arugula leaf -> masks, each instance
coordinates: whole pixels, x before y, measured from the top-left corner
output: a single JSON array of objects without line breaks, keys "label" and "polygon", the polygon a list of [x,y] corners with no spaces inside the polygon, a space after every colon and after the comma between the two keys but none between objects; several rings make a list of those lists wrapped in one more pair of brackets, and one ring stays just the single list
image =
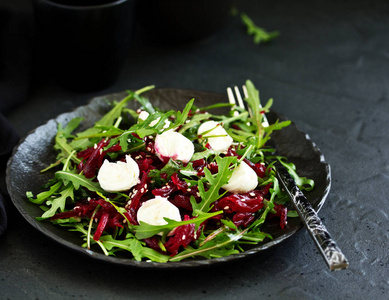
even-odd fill
[{"label": "arugula leaf", "polygon": [[[69,231],[76,231],[81,232],[83,236],[84,236],[86,240],[88,235],[87,231],[84,227],[87,225],[84,223],[73,223],[69,224],[58,224],[64,227],[70,227]],[[92,236],[91,238],[90,236],[90,242],[93,243],[97,243],[100,247],[105,255],[108,256],[109,254],[102,242],[93,240]],[[86,243],[82,246],[85,247],[86,247]]]},{"label": "arugula leaf", "polygon": [[170,178],[173,174],[178,172],[184,168],[182,162],[180,161],[176,161],[172,159],[169,159],[169,160],[165,166],[161,169],[154,169],[149,171],[148,177],[155,181],[162,186],[161,182],[166,182],[162,178],[161,174],[167,174],[166,178]]},{"label": "arugula leaf", "polygon": [[179,222],[166,218],[163,219],[168,223],[164,225],[151,225],[144,222],[140,222],[140,225],[133,226],[136,233],[136,238],[141,239],[145,239],[153,236],[162,232],[165,236],[173,229],[179,226],[190,224],[196,224],[197,228],[201,223],[214,216],[219,215],[222,211],[211,213],[201,213],[198,217],[185,221],[181,221]]},{"label": "arugula leaf", "polygon": [[196,114],[190,119],[188,123],[185,123],[182,127],[178,132],[183,133],[187,130],[191,128],[199,125],[201,121],[205,120],[210,118],[211,115],[207,113],[203,114]]},{"label": "arugula leaf", "polygon": [[[68,124],[64,129],[61,124],[58,124],[58,128],[57,133],[55,137],[55,142],[54,149],[58,151],[57,159],[66,158],[74,151],[74,147],[70,144],[69,144],[67,139],[71,137],[70,133],[78,126],[82,119],[80,118],[76,118],[71,121]],[[77,164],[81,162],[81,160],[74,156],[72,156],[72,160]]]},{"label": "arugula leaf", "polygon": [[57,192],[58,189],[62,186],[62,182],[58,181],[50,187],[49,191],[45,191],[38,194],[34,200],[33,195],[31,191],[26,192],[26,195],[30,202],[37,204],[41,204],[47,199]]},{"label": "arugula leaf", "polygon": [[154,86],[148,86],[150,87],[145,87],[144,89],[133,92],[134,91],[127,91],[128,95],[128,96],[123,99],[117,104],[107,113],[98,121],[97,121],[95,125],[108,126],[113,126],[118,116],[119,118],[123,109],[126,105],[128,101],[135,98],[136,100],[140,101],[145,98],[139,97],[140,93],[154,88]]},{"label": "arugula leaf", "polygon": [[55,177],[59,179],[62,179],[65,185],[67,185],[69,181],[72,182],[73,186],[77,191],[81,185],[91,191],[98,192],[104,192],[104,191],[97,182],[94,182],[90,179],[89,179],[82,175],[80,175],[70,171],[58,171],[55,173]]},{"label": "arugula leaf", "polygon": [[154,88],[154,86],[147,86],[134,92],[132,91],[127,91],[128,96],[123,99],[118,103],[109,111],[101,118],[97,121],[96,121],[94,126],[89,128],[84,131],[77,134],[77,138],[73,140],[71,144],[73,147],[78,149],[90,147],[94,143],[90,141],[89,142],[89,138],[101,133],[101,127],[109,127],[114,126],[115,123],[120,116],[126,105],[129,100],[135,99],[140,101],[141,97],[139,95],[144,92],[145,92]]},{"label": "arugula leaf", "polygon": [[299,188],[307,191],[311,191],[314,187],[314,180],[306,178],[307,177],[301,177],[297,174],[296,170],[296,166],[292,163],[288,163],[284,161],[285,157],[277,157],[277,158],[281,164],[285,167],[296,183]]},{"label": "arugula leaf", "polygon": [[260,27],[259,27],[253,22],[251,18],[249,18],[247,14],[241,12],[240,16],[243,23],[247,28],[247,34],[249,35],[253,35],[254,37],[253,39],[255,44],[258,44],[262,42],[266,43],[279,36],[279,32],[277,31],[268,32],[264,29]]},{"label": "arugula leaf", "polygon": [[49,200],[46,203],[47,206],[51,206],[51,208],[45,212],[42,216],[37,218],[38,220],[42,220],[48,218],[49,218],[55,215],[58,209],[62,212],[63,212],[65,208],[66,200],[69,198],[73,200],[74,200],[74,187],[70,184],[67,188],[60,192],[60,196]]},{"label": "arugula leaf", "polygon": [[192,157],[191,160],[191,161],[195,161],[201,159],[206,159],[211,156],[216,154],[216,152],[212,149],[207,149],[201,152],[195,152]]},{"label": "arugula leaf", "polygon": [[229,156],[222,158],[220,156],[216,156],[216,160],[218,167],[218,174],[214,177],[208,169],[204,167],[205,178],[209,184],[209,189],[206,191],[203,183],[200,179],[198,182],[198,187],[201,198],[201,202],[197,203],[192,197],[191,201],[194,215],[199,212],[207,212],[211,209],[211,204],[220,198],[225,192],[223,194],[219,194],[222,186],[227,183],[233,171],[229,169],[230,164],[237,161],[236,157]]},{"label": "arugula leaf", "polygon": [[111,250],[117,248],[130,252],[133,256],[135,260],[140,261],[144,258],[148,258],[154,261],[163,263],[169,260],[170,256],[162,254],[148,247],[144,247],[140,241],[135,238],[132,234],[128,233],[124,240],[115,239],[110,235],[105,235],[100,238],[100,243],[101,241],[107,250]]},{"label": "arugula leaf", "polygon": [[176,121],[174,124],[174,126],[171,126],[167,129],[173,129],[178,127],[184,124],[188,117],[188,115],[193,105],[194,101],[194,99],[191,99],[186,105],[182,112],[178,111],[177,112],[176,117]]},{"label": "arugula leaf", "polygon": [[259,92],[250,80],[246,80],[246,85],[248,96],[245,100],[248,104],[252,112],[251,114],[252,122],[255,125],[256,131],[257,144],[257,148],[260,148],[260,142],[263,136],[264,130],[262,123],[263,121],[263,117],[261,113],[262,109],[262,106],[260,101]]}]

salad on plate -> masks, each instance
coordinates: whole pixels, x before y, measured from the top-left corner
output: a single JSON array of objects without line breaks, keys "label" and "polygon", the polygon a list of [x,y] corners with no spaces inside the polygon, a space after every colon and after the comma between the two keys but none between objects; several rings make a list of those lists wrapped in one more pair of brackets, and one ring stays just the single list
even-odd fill
[{"label": "salad on plate", "polygon": [[[82,131],[76,131],[83,118],[74,118],[65,126],[59,124],[54,146],[57,155],[56,160],[42,172],[54,168],[56,174],[46,184],[43,191],[35,195],[29,190],[26,194],[29,200],[42,208],[43,212],[37,219],[43,222],[49,221],[70,231],[78,232],[85,240],[81,246],[115,256],[120,252],[137,261],[151,261],[163,263],[193,258],[204,258],[209,259],[228,256],[244,251],[246,245],[257,244],[272,237],[269,233],[261,231],[261,227],[270,219],[276,218],[281,229],[287,225],[288,218],[297,217],[297,212],[288,209],[288,194],[280,188],[273,165],[275,161],[281,162],[288,170],[302,189],[311,190],[314,186],[313,180],[297,175],[295,166],[285,158],[275,155],[275,148],[268,146],[272,132],[288,126],[290,121],[277,121],[269,126],[262,126],[263,117],[272,104],[271,98],[261,109],[259,93],[251,81],[246,81],[248,96],[245,100],[252,112],[235,107],[226,114],[212,114],[213,109],[230,106],[227,102],[198,108],[193,98],[180,110],[161,111],[141,94],[154,87],[146,87],[137,91],[128,91],[128,96],[119,102],[112,103],[111,109],[91,127]],[[129,109],[126,104],[130,101],[138,101],[140,106],[138,110]]]}]

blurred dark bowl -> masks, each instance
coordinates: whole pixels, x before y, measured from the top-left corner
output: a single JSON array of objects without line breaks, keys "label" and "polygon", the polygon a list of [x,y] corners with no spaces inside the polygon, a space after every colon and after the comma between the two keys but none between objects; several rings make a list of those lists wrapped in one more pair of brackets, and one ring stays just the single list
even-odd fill
[{"label": "blurred dark bowl", "polygon": [[156,43],[158,44],[191,42],[203,39],[211,35],[225,25],[231,16],[231,11],[233,6],[234,0],[194,0],[190,1],[178,0],[138,0],[136,4],[136,18],[139,29],[140,38],[147,43]]}]

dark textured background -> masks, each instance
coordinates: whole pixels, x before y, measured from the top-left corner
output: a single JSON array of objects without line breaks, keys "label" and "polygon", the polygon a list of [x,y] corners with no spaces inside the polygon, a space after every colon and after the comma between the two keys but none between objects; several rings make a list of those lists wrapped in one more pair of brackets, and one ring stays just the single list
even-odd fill
[{"label": "dark textured background", "polygon": [[279,30],[282,35],[267,45],[255,45],[238,18],[234,18],[215,34],[200,42],[170,46],[145,43],[137,34],[120,78],[112,87],[98,92],[80,94],[61,89],[43,71],[41,57],[31,52],[33,37],[31,2],[25,0],[8,0],[0,3],[0,30],[0,100],[6,117],[21,136],[59,114],[84,104],[92,97],[153,84],[159,87],[188,88],[224,93],[227,86],[241,83],[250,78],[260,90],[262,99],[274,98],[274,109],[290,118],[316,142],[332,169],[333,184],[327,201],[320,212],[322,219],[350,261],[350,268],[336,272],[328,271],[307,232],[302,230],[285,242],[269,251],[246,260],[210,268],[174,271],[153,271],[101,264],[72,252],[54,243],[34,230],[8,202],[9,226],[4,235],[0,236],[0,298],[22,299],[69,298],[145,299],[166,298],[211,299],[217,298],[232,299],[274,298],[279,299],[383,299],[389,298],[388,263],[389,238],[388,211],[389,179],[389,117],[389,4],[385,1],[239,1],[238,8],[246,13],[259,25],[271,30]]}]

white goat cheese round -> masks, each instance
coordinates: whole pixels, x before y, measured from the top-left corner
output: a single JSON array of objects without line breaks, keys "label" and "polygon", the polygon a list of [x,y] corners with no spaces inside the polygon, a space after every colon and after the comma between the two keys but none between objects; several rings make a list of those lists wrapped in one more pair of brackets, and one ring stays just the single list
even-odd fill
[{"label": "white goat cheese round", "polygon": [[257,175],[255,171],[246,163],[243,160],[234,170],[227,184],[223,185],[222,188],[230,192],[235,193],[243,193],[248,192],[253,190],[257,187],[258,181]]},{"label": "white goat cheese round", "polygon": [[205,138],[207,138],[209,144],[214,151],[220,153],[226,152],[231,145],[233,140],[222,126],[222,125],[215,121],[207,121],[200,125],[198,129],[198,135],[202,135]]},{"label": "white goat cheese round", "polygon": [[171,219],[179,222],[181,219],[180,213],[178,208],[170,202],[169,202],[167,198],[157,196],[153,199],[147,200],[142,204],[137,213],[137,218],[138,222],[143,222],[147,223],[151,225],[163,225],[168,223],[163,219],[166,218]]},{"label": "white goat cheese round", "polygon": [[192,157],[194,153],[194,146],[192,142],[187,138],[183,135],[177,132],[169,130],[157,135],[155,141],[155,149],[158,157],[162,160],[166,157],[175,160],[179,160],[185,163],[189,162]]},{"label": "white goat cheese round", "polygon": [[98,173],[97,178],[101,187],[108,192],[116,192],[128,190],[139,182],[139,177],[140,171],[137,163],[128,155],[126,155],[126,162],[120,161],[114,162],[110,162],[107,160],[104,161]]}]

